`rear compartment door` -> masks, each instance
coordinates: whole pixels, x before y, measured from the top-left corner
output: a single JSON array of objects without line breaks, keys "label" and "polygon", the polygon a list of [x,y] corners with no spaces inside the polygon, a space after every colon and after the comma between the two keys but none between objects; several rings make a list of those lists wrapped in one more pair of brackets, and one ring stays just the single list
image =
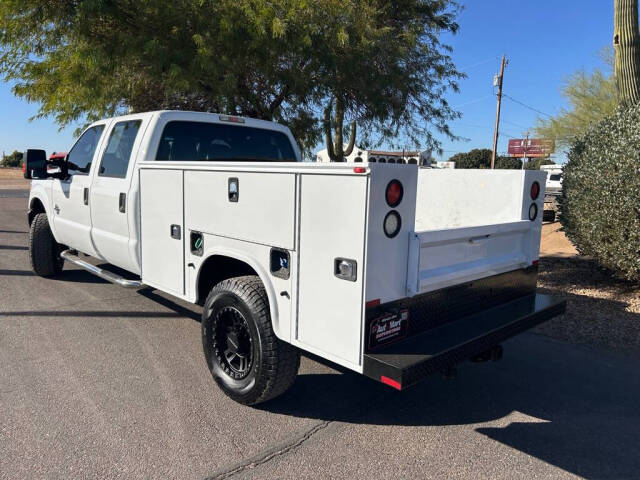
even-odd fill
[{"label": "rear compartment door", "polygon": [[[367,177],[328,175],[301,175],[299,284],[298,295],[298,325],[294,337],[311,351],[325,356],[339,363],[349,362],[357,365],[360,361],[364,264],[364,244],[367,207]],[[341,259],[354,262],[356,270],[355,280],[347,280],[336,276],[335,263]]]},{"label": "rear compartment door", "polygon": [[179,170],[168,170],[140,169],[140,205],[141,225],[140,234],[142,262],[142,280],[146,285],[163,289],[179,296],[184,295],[184,222],[183,199],[183,172]]},{"label": "rear compartment door", "polygon": [[532,222],[528,220],[484,226],[417,232],[410,237],[410,243],[407,284],[407,295],[413,295],[431,291],[528,266],[532,262],[529,258]]}]

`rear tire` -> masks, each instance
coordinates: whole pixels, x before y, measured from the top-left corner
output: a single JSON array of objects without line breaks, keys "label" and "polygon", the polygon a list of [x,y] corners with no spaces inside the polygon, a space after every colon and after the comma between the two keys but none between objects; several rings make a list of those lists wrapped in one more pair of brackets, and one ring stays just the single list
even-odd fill
[{"label": "rear tire", "polygon": [[256,276],[243,276],[225,280],[214,286],[208,296],[204,306],[201,326],[204,354],[213,377],[225,394],[237,402],[246,405],[255,405],[277,397],[290,388],[296,378],[300,362],[300,354],[297,348],[277,338],[272,328],[267,295],[261,280]]},{"label": "rear tire", "polygon": [[53,277],[60,274],[63,268],[64,259],[60,257],[61,246],[56,241],[52,233],[45,213],[39,213],[34,218],[31,224],[29,239],[29,254],[32,270],[38,275],[42,277]]},{"label": "rear tire", "polygon": [[543,213],[543,221],[551,222],[551,223],[555,222],[556,218],[556,212],[553,210],[545,210]]}]

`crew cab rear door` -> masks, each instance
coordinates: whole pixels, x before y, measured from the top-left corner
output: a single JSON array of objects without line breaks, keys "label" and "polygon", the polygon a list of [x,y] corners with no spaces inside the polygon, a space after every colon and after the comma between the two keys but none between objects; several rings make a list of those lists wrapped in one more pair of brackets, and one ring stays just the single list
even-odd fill
[{"label": "crew cab rear door", "polygon": [[139,148],[148,117],[132,115],[113,122],[106,133],[104,145],[97,167],[94,171],[91,192],[92,240],[100,256],[109,263],[135,273],[140,273],[132,253],[138,245],[136,239],[130,238],[130,222],[134,221],[131,214],[135,209],[136,196],[130,197],[129,192],[134,169],[135,159]]}]

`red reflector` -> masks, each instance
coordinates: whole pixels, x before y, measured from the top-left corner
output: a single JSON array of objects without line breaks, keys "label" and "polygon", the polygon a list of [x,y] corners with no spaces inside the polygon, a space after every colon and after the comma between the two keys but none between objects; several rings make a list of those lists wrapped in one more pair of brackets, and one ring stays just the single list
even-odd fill
[{"label": "red reflector", "polygon": [[538,182],[536,181],[535,180],[531,187],[531,193],[530,191],[531,197],[534,201],[535,200],[538,198],[540,191],[540,186]]},{"label": "red reflector", "polygon": [[395,180],[391,180],[387,186],[385,195],[387,203],[392,208],[397,206],[401,202],[403,195],[403,187],[399,180],[393,179]]},{"label": "red reflector", "polygon": [[380,305],[380,299],[375,299],[366,302],[365,307],[368,308],[374,307]]},{"label": "red reflector", "polygon": [[532,265],[534,266],[539,264],[539,260],[534,260],[533,262],[532,260]]},{"label": "red reflector", "polygon": [[22,166],[22,172],[23,174],[26,173],[26,163],[23,163]]},{"label": "red reflector", "polygon": [[385,376],[381,376],[380,378],[381,382],[394,388],[398,390],[402,389],[401,383],[398,382],[390,378]]},{"label": "red reflector", "polygon": [[354,173],[366,173],[366,168],[364,167],[354,167],[353,169]]}]

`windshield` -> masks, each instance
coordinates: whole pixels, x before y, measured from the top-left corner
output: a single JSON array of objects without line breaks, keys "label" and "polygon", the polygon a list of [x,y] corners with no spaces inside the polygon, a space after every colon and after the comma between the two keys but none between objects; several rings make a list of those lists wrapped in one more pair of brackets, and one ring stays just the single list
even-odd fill
[{"label": "windshield", "polygon": [[175,161],[296,161],[294,150],[287,135],[278,131],[243,126],[187,121],[171,121],[165,126],[155,160]]},{"label": "windshield", "polygon": [[553,174],[551,175],[550,176],[550,180],[553,181],[560,181],[561,179],[561,174]]}]

